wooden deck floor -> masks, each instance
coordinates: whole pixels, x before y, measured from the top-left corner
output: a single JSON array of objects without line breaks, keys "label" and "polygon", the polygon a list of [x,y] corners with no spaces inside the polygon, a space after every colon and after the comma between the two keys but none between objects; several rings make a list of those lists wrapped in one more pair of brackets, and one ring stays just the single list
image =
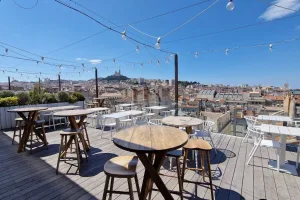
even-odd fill
[{"label": "wooden deck floor", "polygon": [[[50,149],[38,148],[30,156],[28,152],[17,153],[17,144],[11,145],[12,131],[6,131],[0,132],[0,199],[102,199],[105,177],[103,170],[104,163],[111,158],[120,155],[127,155],[132,154],[118,148],[108,139],[101,139],[100,135],[101,131],[90,128],[88,130],[92,148],[89,153],[89,161],[83,163],[80,175],[74,173],[77,168],[64,163],[60,167],[60,175],[55,174],[60,138],[59,131],[49,131],[47,135]],[[249,166],[245,166],[245,161],[252,146],[252,143],[241,143],[241,138],[222,134],[214,134],[213,138],[217,146],[218,154],[212,153],[211,158],[213,174],[214,194],[216,199],[269,199],[299,199],[300,195],[300,177],[277,172],[268,169],[268,158],[275,159],[275,152],[271,149],[262,148],[258,150],[254,158]],[[210,199],[210,193],[206,184],[196,184],[191,182],[189,183],[184,183],[184,195],[185,199]],[[169,189],[174,191],[178,191],[178,183],[176,178],[164,176],[163,179]],[[202,176],[192,171],[186,171],[185,179],[198,182],[202,180]],[[113,189],[123,190],[127,190],[127,182],[123,179],[117,179]],[[167,158],[160,172],[169,175],[176,175],[175,171],[169,171],[169,162]],[[140,163],[137,169],[139,180],[141,186],[144,170],[143,166]],[[287,159],[292,162],[296,160],[296,153],[287,151]],[[160,193],[153,191],[152,199],[163,199]],[[125,195],[113,195],[113,199],[128,199],[129,197]],[[175,199],[179,199],[179,195],[173,194]],[[105,137],[109,137],[109,133],[105,133]],[[136,193],[134,199],[138,199]]]}]

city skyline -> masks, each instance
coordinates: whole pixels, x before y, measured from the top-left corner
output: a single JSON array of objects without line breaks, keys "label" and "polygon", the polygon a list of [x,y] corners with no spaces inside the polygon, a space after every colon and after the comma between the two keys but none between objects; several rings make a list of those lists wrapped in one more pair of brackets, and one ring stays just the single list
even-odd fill
[{"label": "city skyline", "polygon": [[[246,83],[252,85],[271,85],[282,86],[285,82],[289,83],[291,88],[300,88],[297,76],[300,72],[298,65],[300,49],[298,40],[284,44],[274,44],[271,52],[269,47],[269,43],[297,38],[300,32],[298,18],[292,11],[276,8],[260,1],[248,2],[242,2],[236,1],[234,11],[229,11],[225,9],[226,2],[219,2],[206,12],[176,32],[163,39],[160,47],[179,54],[179,80],[190,81],[211,84],[238,85]],[[174,73],[173,58],[168,54],[160,53],[152,49],[139,46],[139,53],[135,52],[137,45],[128,41],[123,41],[120,35],[107,31],[89,19],[52,1],[39,2],[35,8],[29,10],[25,10],[18,7],[11,1],[0,2],[0,10],[5,20],[1,21],[2,27],[8,27],[2,31],[0,42],[6,43],[27,51],[42,55],[99,32],[99,34],[76,44],[57,51],[46,56],[53,58],[77,62],[79,66],[81,62],[88,62],[86,68],[97,67],[100,78],[111,74],[120,67],[127,77],[161,79],[174,79]],[[170,11],[199,2],[189,1],[183,5],[179,0],[163,4],[169,6],[156,6],[162,3],[154,1],[150,3],[128,1],[111,3],[87,2],[81,4],[93,10],[98,14],[117,24],[125,24]],[[52,74],[52,80],[61,70],[61,79],[67,78],[88,80],[94,77],[94,70],[88,70],[79,74],[66,74],[74,70],[63,65],[61,68],[27,62],[19,65],[22,61],[3,56],[0,60],[0,70],[5,71],[0,78],[0,82],[7,82],[7,75],[24,81],[29,77],[24,74],[7,72],[6,70],[17,71],[11,67],[16,67],[19,71],[32,71]],[[146,33],[160,36],[172,29],[211,5],[214,1],[209,1],[184,10],[150,20],[132,25]],[[128,33],[154,46],[156,40],[145,36],[127,27]],[[273,2],[285,7],[297,9],[300,4],[300,0],[292,1],[286,1],[278,0]],[[14,51],[36,59],[40,58],[17,50],[1,43],[1,45],[9,49],[8,55],[15,56]],[[118,61],[116,63],[99,61],[116,57],[128,53],[119,60],[136,62],[135,67],[133,63]],[[227,32],[215,33],[216,32],[250,24],[263,23],[267,23]],[[227,56],[225,50],[235,47],[250,46],[257,44],[268,44],[261,47],[245,48],[229,50]],[[198,58],[192,52],[211,50],[220,50],[215,52],[199,53]],[[99,20],[112,26],[109,22],[96,15],[92,15]],[[29,75],[30,79],[37,81],[39,75]],[[25,6],[29,7],[35,1],[27,1]],[[251,13],[246,16],[242,14],[251,8]],[[136,11],[133,6],[136,2],[140,10]],[[202,36],[192,39],[183,39],[193,36]],[[160,67],[156,63],[156,59],[160,59]],[[138,64],[143,62],[143,67]],[[12,17],[10,13],[16,13]],[[71,1],[70,5],[75,6]],[[6,48],[2,48],[3,53]],[[153,64],[148,63],[152,60]]]}]

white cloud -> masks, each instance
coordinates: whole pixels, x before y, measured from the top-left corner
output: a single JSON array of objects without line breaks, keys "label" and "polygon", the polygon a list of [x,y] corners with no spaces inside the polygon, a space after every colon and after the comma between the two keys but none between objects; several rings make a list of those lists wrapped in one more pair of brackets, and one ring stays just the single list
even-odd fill
[{"label": "white cloud", "polygon": [[[268,21],[284,17],[291,14],[295,13],[295,12],[290,10],[275,6],[272,6],[271,4],[271,6],[267,8],[267,9],[259,18],[264,20],[267,21]],[[300,0],[276,0],[271,3],[272,4],[276,4],[276,5],[295,10],[299,10],[300,8]]]},{"label": "white cloud", "polygon": [[78,57],[80,58],[76,58],[77,61],[86,60],[88,60],[86,58],[82,58]]},{"label": "white cloud", "polygon": [[100,64],[102,60],[98,59],[93,59],[88,61],[92,64]]}]

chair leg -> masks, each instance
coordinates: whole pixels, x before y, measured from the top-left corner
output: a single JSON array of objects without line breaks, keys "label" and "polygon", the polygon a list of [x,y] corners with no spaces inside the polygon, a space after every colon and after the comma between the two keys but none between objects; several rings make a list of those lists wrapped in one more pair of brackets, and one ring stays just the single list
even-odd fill
[{"label": "chair leg", "polygon": [[251,151],[251,155],[250,153],[249,160],[247,162],[247,166],[254,155],[258,147],[258,144],[256,147],[255,145]]},{"label": "chair leg", "polygon": [[54,118],[52,118],[54,130],[56,130],[55,122]]},{"label": "chair leg", "polygon": [[135,174],[134,179],[135,179],[136,189],[137,189],[138,197],[140,197],[140,189],[138,179],[137,174]]},{"label": "chair leg", "polygon": [[178,157],[176,157],[176,161],[177,173],[178,179],[179,189],[181,200],[183,200],[183,187],[181,178],[180,167],[180,161]]},{"label": "chair leg", "polygon": [[81,159],[79,149],[80,149],[77,136],[75,134],[74,138],[75,142],[75,146],[77,157],[78,169],[80,173],[80,165]]},{"label": "chair leg", "polygon": [[[84,154],[85,154],[86,160],[88,160],[88,156],[86,150],[83,145],[84,139],[82,132],[81,134],[80,132],[78,136],[80,141],[82,145]],[[79,147],[79,149],[80,149],[80,148]]]},{"label": "chair leg", "polygon": [[217,156],[217,149],[216,148],[213,140],[210,133],[209,134],[210,140],[216,154]]},{"label": "chair leg", "polygon": [[30,154],[32,154],[32,148],[33,134],[33,130],[31,130],[30,135]]},{"label": "chair leg", "polygon": [[19,122],[19,145],[21,143],[22,133],[22,122]]},{"label": "chair leg", "polygon": [[210,155],[209,151],[206,151],[205,153],[207,158],[208,172],[209,180],[210,184],[211,196],[212,200],[214,200],[213,190],[212,179],[211,172],[210,159]]},{"label": "chair leg", "polygon": [[44,124],[42,124],[42,130],[44,141],[44,145],[45,143],[47,150],[48,148],[48,144],[47,140],[46,135]]},{"label": "chair leg", "polygon": [[247,132],[245,136],[242,141],[243,144],[245,140],[248,139],[250,132],[248,129]]},{"label": "chair leg", "polygon": [[186,166],[187,156],[188,153],[187,149],[184,149],[184,155],[183,162],[182,173],[181,177],[182,185],[183,186],[185,171]]},{"label": "chair leg", "polygon": [[200,151],[201,163],[201,169],[204,183],[205,181],[205,171],[204,162],[205,158],[204,160],[204,154],[206,154],[202,151]]},{"label": "chair leg", "polygon": [[14,143],[14,141],[16,133],[18,126],[18,125],[19,124],[17,120],[16,123],[13,135],[12,142],[12,146]]},{"label": "chair leg", "polygon": [[114,182],[114,177],[111,177],[110,190],[109,196],[109,200],[113,199],[112,198],[112,194]]},{"label": "chair leg", "polygon": [[89,137],[87,131],[86,125],[84,122],[83,127],[84,125],[85,135],[87,139],[87,142],[90,149],[90,144]]},{"label": "chair leg", "polygon": [[129,190],[130,200],[134,200],[133,196],[133,192],[131,178],[128,178],[128,182]]},{"label": "chair leg", "polygon": [[[61,141],[59,149],[58,161],[57,162],[56,174],[58,174],[59,165],[61,157],[62,148],[63,144],[63,136],[61,136]],[[66,155],[66,152],[65,153]]]},{"label": "chair leg", "polygon": [[173,169],[172,162],[172,157],[169,157],[170,167],[169,169],[172,170]]},{"label": "chair leg", "polygon": [[106,200],[107,193],[109,182],[110,177],[108,176],[106,176],[106,178],[104,190],[102,200]]},{"label": "chair leg", "polygon": [[297,158],[296,163],[296,169],[298,169],[299,163],[299,158],[300,150],[299,152],[300,149],[297,149],[297,155],[296,160]]}]

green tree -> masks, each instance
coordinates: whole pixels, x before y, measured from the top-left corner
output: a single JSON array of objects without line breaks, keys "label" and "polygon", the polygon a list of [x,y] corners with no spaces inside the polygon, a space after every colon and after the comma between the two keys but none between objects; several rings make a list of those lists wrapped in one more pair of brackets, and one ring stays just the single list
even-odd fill
[{"label": "green tree", "polygon": [[45,103],[57,103],[58,102],[56,98],[55,94],[45,93],[43,95],[42,102]]},{"label": "green tree", "polygon": [[7,90],[3,91],[0,91],[0,98],[12,97],[15,96],[15,93],[11,91],[5,91]]},{"label": "green tree", "polygon": [[39,93],[39,89],[38,85],[35,85],[33,89],[33,90],[30,91],[29,94],[31,100],[30,103],[33,104],[41,104],[42,102],[43,92],[45,91],[41,91],[41,93]]},{"label": "green tree", "polygon": [[59,102],[69,102],[69,98],[70,98],[68,93],[63,91],[61,91],[57,93],[57,97]]},{"label": "green tree", "polygon": [[18,104],[21,105],[26,105],[30,104],[31,100],[30,96],[28,92],[20,92],[15,95],[18,97]]}]

